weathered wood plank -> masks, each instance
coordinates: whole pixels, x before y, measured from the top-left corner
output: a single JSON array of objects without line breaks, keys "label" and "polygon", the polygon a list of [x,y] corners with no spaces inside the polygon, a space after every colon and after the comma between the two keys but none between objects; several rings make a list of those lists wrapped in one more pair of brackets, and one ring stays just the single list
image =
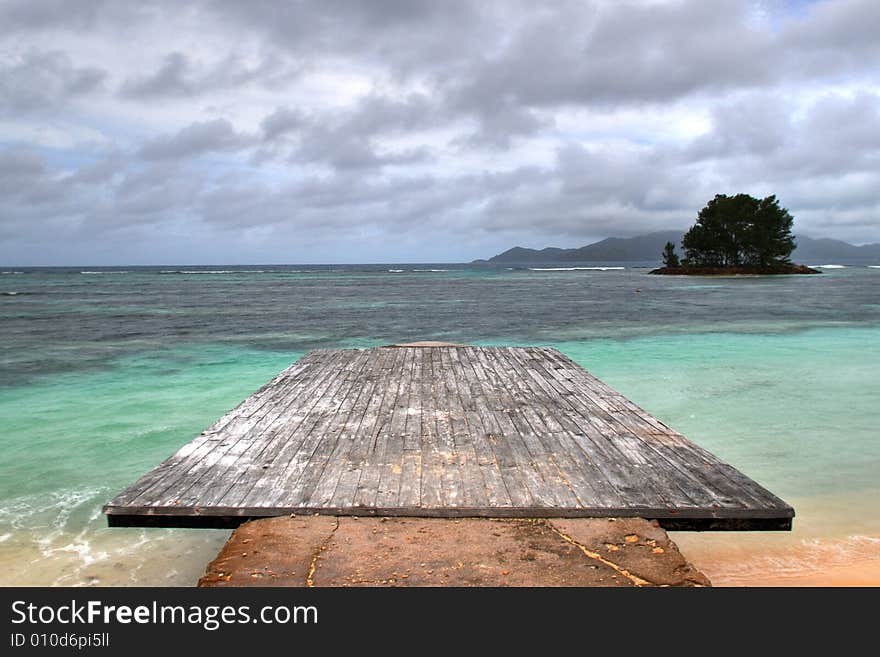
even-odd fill
[{"label": "weathered wood plank", "polygon": [[264,432],[264,445],[258,453],[250,454],[245,467],[239,468],[240,473],[232,486],[222,493],[218,491],[219,499],[210,505],[223,506],[233,506],[240,504],[269,469],[279,467],[282,451],[289,446],[290,438],[306,421],[314,407],[318,405],[324,395],[338,380],[344,371],[342,367],[344,355],[334,351],[332,366],[321,371],[313,377],[307,395],[299,396],[281,413],[273,419]]},{"label": "weathered wood plank", "polygon": [[383,457],[375,504],[379,508],[395,508],[398,504],[403,464],[403,455],[406,438],[406,423],[410,405],[410,393],[413,382],[413,373],[415,366],[415,349],[403,349],[404,358],[400,370],[400,378],[396,400],[390,411],[390,418],[388,424],[388,434]]},{"label": "weathered wood plank", "polygon": [[368,360],[365,369],[361,371],[360,386],[348,417],[339,430],[339,438],[334,449],[328,457],[324,471],[313,492],[304,503],[318,507],[331,506],[345,474],[350,462],[349,458],[357,443],[358,431],[381,379],[383,359],[378,356]]},{"label": "weathered wood plank", "polygon": [[457,348],[437,349],[444,374],[445,399],[450,411],[450,421],[458,466],[462,476],[462,504],[467,507],[485,507],[488,503],[486,492],[487,484],[473,444],[473,438],[467,420],[458,385],[458,380],[463,378],[463,374],[460,370],[460,361],[452,358],[452,352],[458,352]]},{"label": "weathered wood plank", "polygon": [[419,400],[421,411],[420,424],[420,506],[424,509],[439,508],[443,506],[443,488],[444,468],[437,442],[438,433],[436,416],[437,412],[432,363],[430,351],[421,351],[418,371],[419,381]]},{"label": "weathered wood plank", "polygon": [[442,505],[455,508],[463,505],[463,494],[464,480],[456,450],[452,427],[451,414],[448,401],[443,369],[440,354],[442,348],[430,349],[429,358],[431,363],[432,397],[434,401],[434,415],[436,423],[436,432],[433,436],[436,447],[435,458],[439,457],[439,466],[435,471],[440,473]]},{"label": "weathered wood plank", "polygon": [[505,349],[500,352],[510,361],[519,363],[522,376],[512,382],[516,387],[519,395],[530,395],[533,402],[523,408],[523,412],[532,427],[539,431],[543,441],[553,455],[554,460],[563,477],[582,505],[590,505],[598,500],[605,504],[613,504],[617,502],[610,494],[609,487],[604,478],[572,443],[571,439],[560,422],[555,418],[550,408],[554,403],[552,397],[548,397],[544,381],[537,377],[533,359],[530,350]]},{"label": "weathered wood plank", "polygon": [[492,507],[511,506],[510,496],[494,449],[487,439],[489,433],[486,428],[478,408],[479,403],[485,394],[485,390],[479,380],[473,363],[474,353],[472,349],[452,349],[449,353],[452,360],[456,363],[458,376],[454,377],[457,392],[465,417],[467,434],[471,442],[474,457],[479,465],[485,485],[486,504]]},{"label": "weathered wood plank", "polygon": [[521,386],[527,375],[519,362],[509,358],[507,349],[499,348],[493,352],[497,359],[497,363],[510,374],[502,379],[505,393],[514,406],[510,415],[511,419],[533,457],[533,461],[541,474],[546,489],[555,501],[554,506],[582,506],[572,488],[568,478],[559,465],[562,454],[555,454],[550,438],[549,431],[534,411],[532,403],[526,404],[519,401],[530,397],[530,391]]},{"label": "weathered wood plank", "polygon": [[383,404],[393,373],[393,358],[395,354],[391,349],[376,350],[373,360],[376,381],[355,431],[350,451],[345,458],[342,472],[329,506],[339,508],[353,508],[355,504],[355,497],[368,457],[372,452],[379,412]]},{"label": "weathered wood plank", "polygon": [[580,391],[572,382],[572,373],[550,366],[547,370],[549,383],[560,392],[557,418],[566,424],[574,441],[592,461],[598,463],[608,480],[621,495],[630,509],[667,507],[670,502],[655,488],[641,462],[632,462],[624,445],[614,443],[604,431],[603,416],[608,416],[605,406],[591,405],[589,392]]},{"label": "weathered wood plank", "polygon": [[406,353],[406,349],[392,349],[389,365],[388,379],[382,394],[381,404],[372,423],[369,446],[364,455],[361,474],[354,497],[354,507],[375,508],[375,505],[384,464],[384,456],[389,434],[389,426],[391,413],[397,402],[397,397],[401,383],[401,369]]},{"label": "weathered wood plank", "polygon": [[549,438],[553,440],[552,448],[565,465],[569,481],[582,506],[589,506],[597,502],[604,506],[623,506],[625,502],[620,494],[610,483],[604,473],[588,456],[583,450],[579,449],[571,434],[567,431],[563,418],[558,417],[554,412],[557,394],[550,383],[537,367],[535,358],[530,358],[528,363],[522,362],[528,353],[524,350],[511,350],[507,356],[520,360],[535,389],[541,391],[542,395],[532,404],[533,410],[547,427]]},{"label": "weathered wood plank", "polygon": [[[291,450],[287,464],[276,473],[261,480],[265,485],[263,498],[260,504],[304,507],[326,467],[328,456],[336,446],[361,389],[360,376],[369,360],[357,356],[347,366],[343,380],[327,403],[319,408],[305,430],[298,437],[299,447]],[[254,500],[257,494],[252,491],[250,500]]]},{"label": "weathered wood plank", "polygon": [[269,462],[249,492],[238,502],[230,500],[234,505],[249,506],[279,506],[278,500],[287,496],[287,487],[296,485],[302,476],[306,466],[322,437],[322,430],[335,418],[343,402],[358,383],[351,375],[353,370],[363,365],[365,359],[354,353],[351,358],[345,360],[336,376],[311,406],[301,417],[294,416],[295,424],[287,429],[286,438],[282,447]]},{"label": "weathered wood plank", "polygon": [[402,457],[398,505],[403,508],[417,508],[421,500],[421,419],[424,409],[422,405],[421,384],[421,374],[425,349],[413,350],[413,362],[411,372],[412,380],[409,387],[409,403],[406,419],[403,427],[404,435],[404,449]]},{"label": "weathered wood plank", "polygon": [[476,407],[486,434],[486,441],[493,451],[512,506],[521,507],[529,507],[535,504],[528,487],[527,482],[509,442],[503,435],[502,429],[495,415],[496,411],[503,411],[503,407],[496,392],[499,386],[496,375],[489,365],[483,350],[474,350],[470,355],[470,363],[475,372],[479,385],[477,389],[481,394],[476,400]]},{"label": "weathered wood plank", "polygon": [[[497,402],[500,406],[500,411],[493,413],[501,429],[501,436],[510,446],[519,471],[523,473],[530,495],[538,506],[559,506],[556,497],[542,475],[541,470],[546,469],[546,464],[542,457],[541,450],[528,435],[524,435],[514,421],[517,405],[523,402],[515,401],[504,384],[505,377],[514,375],[505,370],[495,350],[485,350],[480,354],[485,357],[484,366],[490,374]],[[532,450],[528,449],[531,442]]]}]

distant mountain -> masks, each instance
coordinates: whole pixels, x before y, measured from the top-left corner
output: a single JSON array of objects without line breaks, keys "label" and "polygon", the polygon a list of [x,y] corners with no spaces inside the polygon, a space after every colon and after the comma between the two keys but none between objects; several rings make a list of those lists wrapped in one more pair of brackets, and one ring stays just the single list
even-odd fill
[{"label": "distant mountain", "polygon": [[805,262],[812,262],[819,265],[821,260],[827,264],[841,262],[839,261],[865,263],[880,262],[880,243],[875,243],[858,246],[839,240],[824,238],[815,239],[802,236],[797,238],[797,247],[792,257]]},{"label": "distant mountain", "polygon": [[565,249],[550,247],[539,250],[520,247],[515,247],[489,259],[489,263],[518,264],[565,262],[618,261],[651,261],[658,260],[666,241],[672,241],[678,245],[683,234],[681,231],[664,231],[631,238],[608,238],[592,244],[578,248]]},{"label": "distant mountain", "polygon": [[[652,262],[661,260],[661,253],[667,241],[673,242],[680,253],[683,231],[662,231],[629,238],[609,238],[578,248],[567,249],[551,247],[538,250],[520,247],[514,247],[489,259],[488,263],[501,264],[545,264],[552,263],[630,261]],[[863,263],[880,262],[880,244],[857,246],[842,241],[826,238],[816,239],[803,236],[797,238],[798,246],[792,257],[794,261],[818,264],[825,264],[838,262]]]}]

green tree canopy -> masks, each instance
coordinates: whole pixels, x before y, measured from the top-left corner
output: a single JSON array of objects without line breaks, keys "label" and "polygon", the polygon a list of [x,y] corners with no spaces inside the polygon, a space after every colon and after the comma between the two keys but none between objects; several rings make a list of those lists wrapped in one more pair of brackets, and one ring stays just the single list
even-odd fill
[{"label": "green tree canopy", "polygon": [[676,268],[680,266],[680,262],[678,256],[675,252],[675,246],[673,242],[666,242],[663,253],[663,263],[665,267],[672,268]]},{"label": "green tree canopy", "polygon": [[685,264],[703,266],[737,266],[741,265],[766,266],[790,262],[789,257],[796,245],[791,233],[793,218],[787,209],[781,207],[775,196],[758,199],[746,194],[738,194],[734,196],[717,195],[699,212],[696,224],[684,235],[682,242],[686,257]]}]

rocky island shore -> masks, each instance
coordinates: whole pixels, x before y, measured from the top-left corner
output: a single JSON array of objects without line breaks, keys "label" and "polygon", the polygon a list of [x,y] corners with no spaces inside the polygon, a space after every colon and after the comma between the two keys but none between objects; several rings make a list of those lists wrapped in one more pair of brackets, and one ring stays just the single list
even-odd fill
[{"label": "rocky island shore", "polygon": [[821,274],[821,270],[798,264],[777,264],[766,266],[752,266],[748,265],[734,266],[702,266],[698,265],[688,266],[681,265],[676,267],[665,266],[652,270],[650,274],[670,275],[717,276],[752,275],[766,275]]}]

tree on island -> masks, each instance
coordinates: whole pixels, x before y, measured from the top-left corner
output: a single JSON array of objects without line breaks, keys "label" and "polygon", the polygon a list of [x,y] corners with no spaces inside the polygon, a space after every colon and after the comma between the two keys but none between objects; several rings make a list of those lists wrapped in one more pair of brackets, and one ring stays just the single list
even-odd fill
[{"label": "tree on island", "polygon": [[665,245],[663,255],[663,261],[664,267],[679,267],[680,265],[679,257],[675,252],[675,246],[673,242],[667,242]]},{"label": "tree on island", "polygon": [[[796,245],[791,233],[793,218],[786,208],[781,207],[774,194],[761,200],[746,194],[738,194],[734,196],[717,195],[699,212],[696,224],[687,231],[682,241],[685,253],[684,266],[719,267],[732,267],[747,266],[764,268],[790,264],[789,258]],[[668,251],[664,250],[664,264]]]}]

